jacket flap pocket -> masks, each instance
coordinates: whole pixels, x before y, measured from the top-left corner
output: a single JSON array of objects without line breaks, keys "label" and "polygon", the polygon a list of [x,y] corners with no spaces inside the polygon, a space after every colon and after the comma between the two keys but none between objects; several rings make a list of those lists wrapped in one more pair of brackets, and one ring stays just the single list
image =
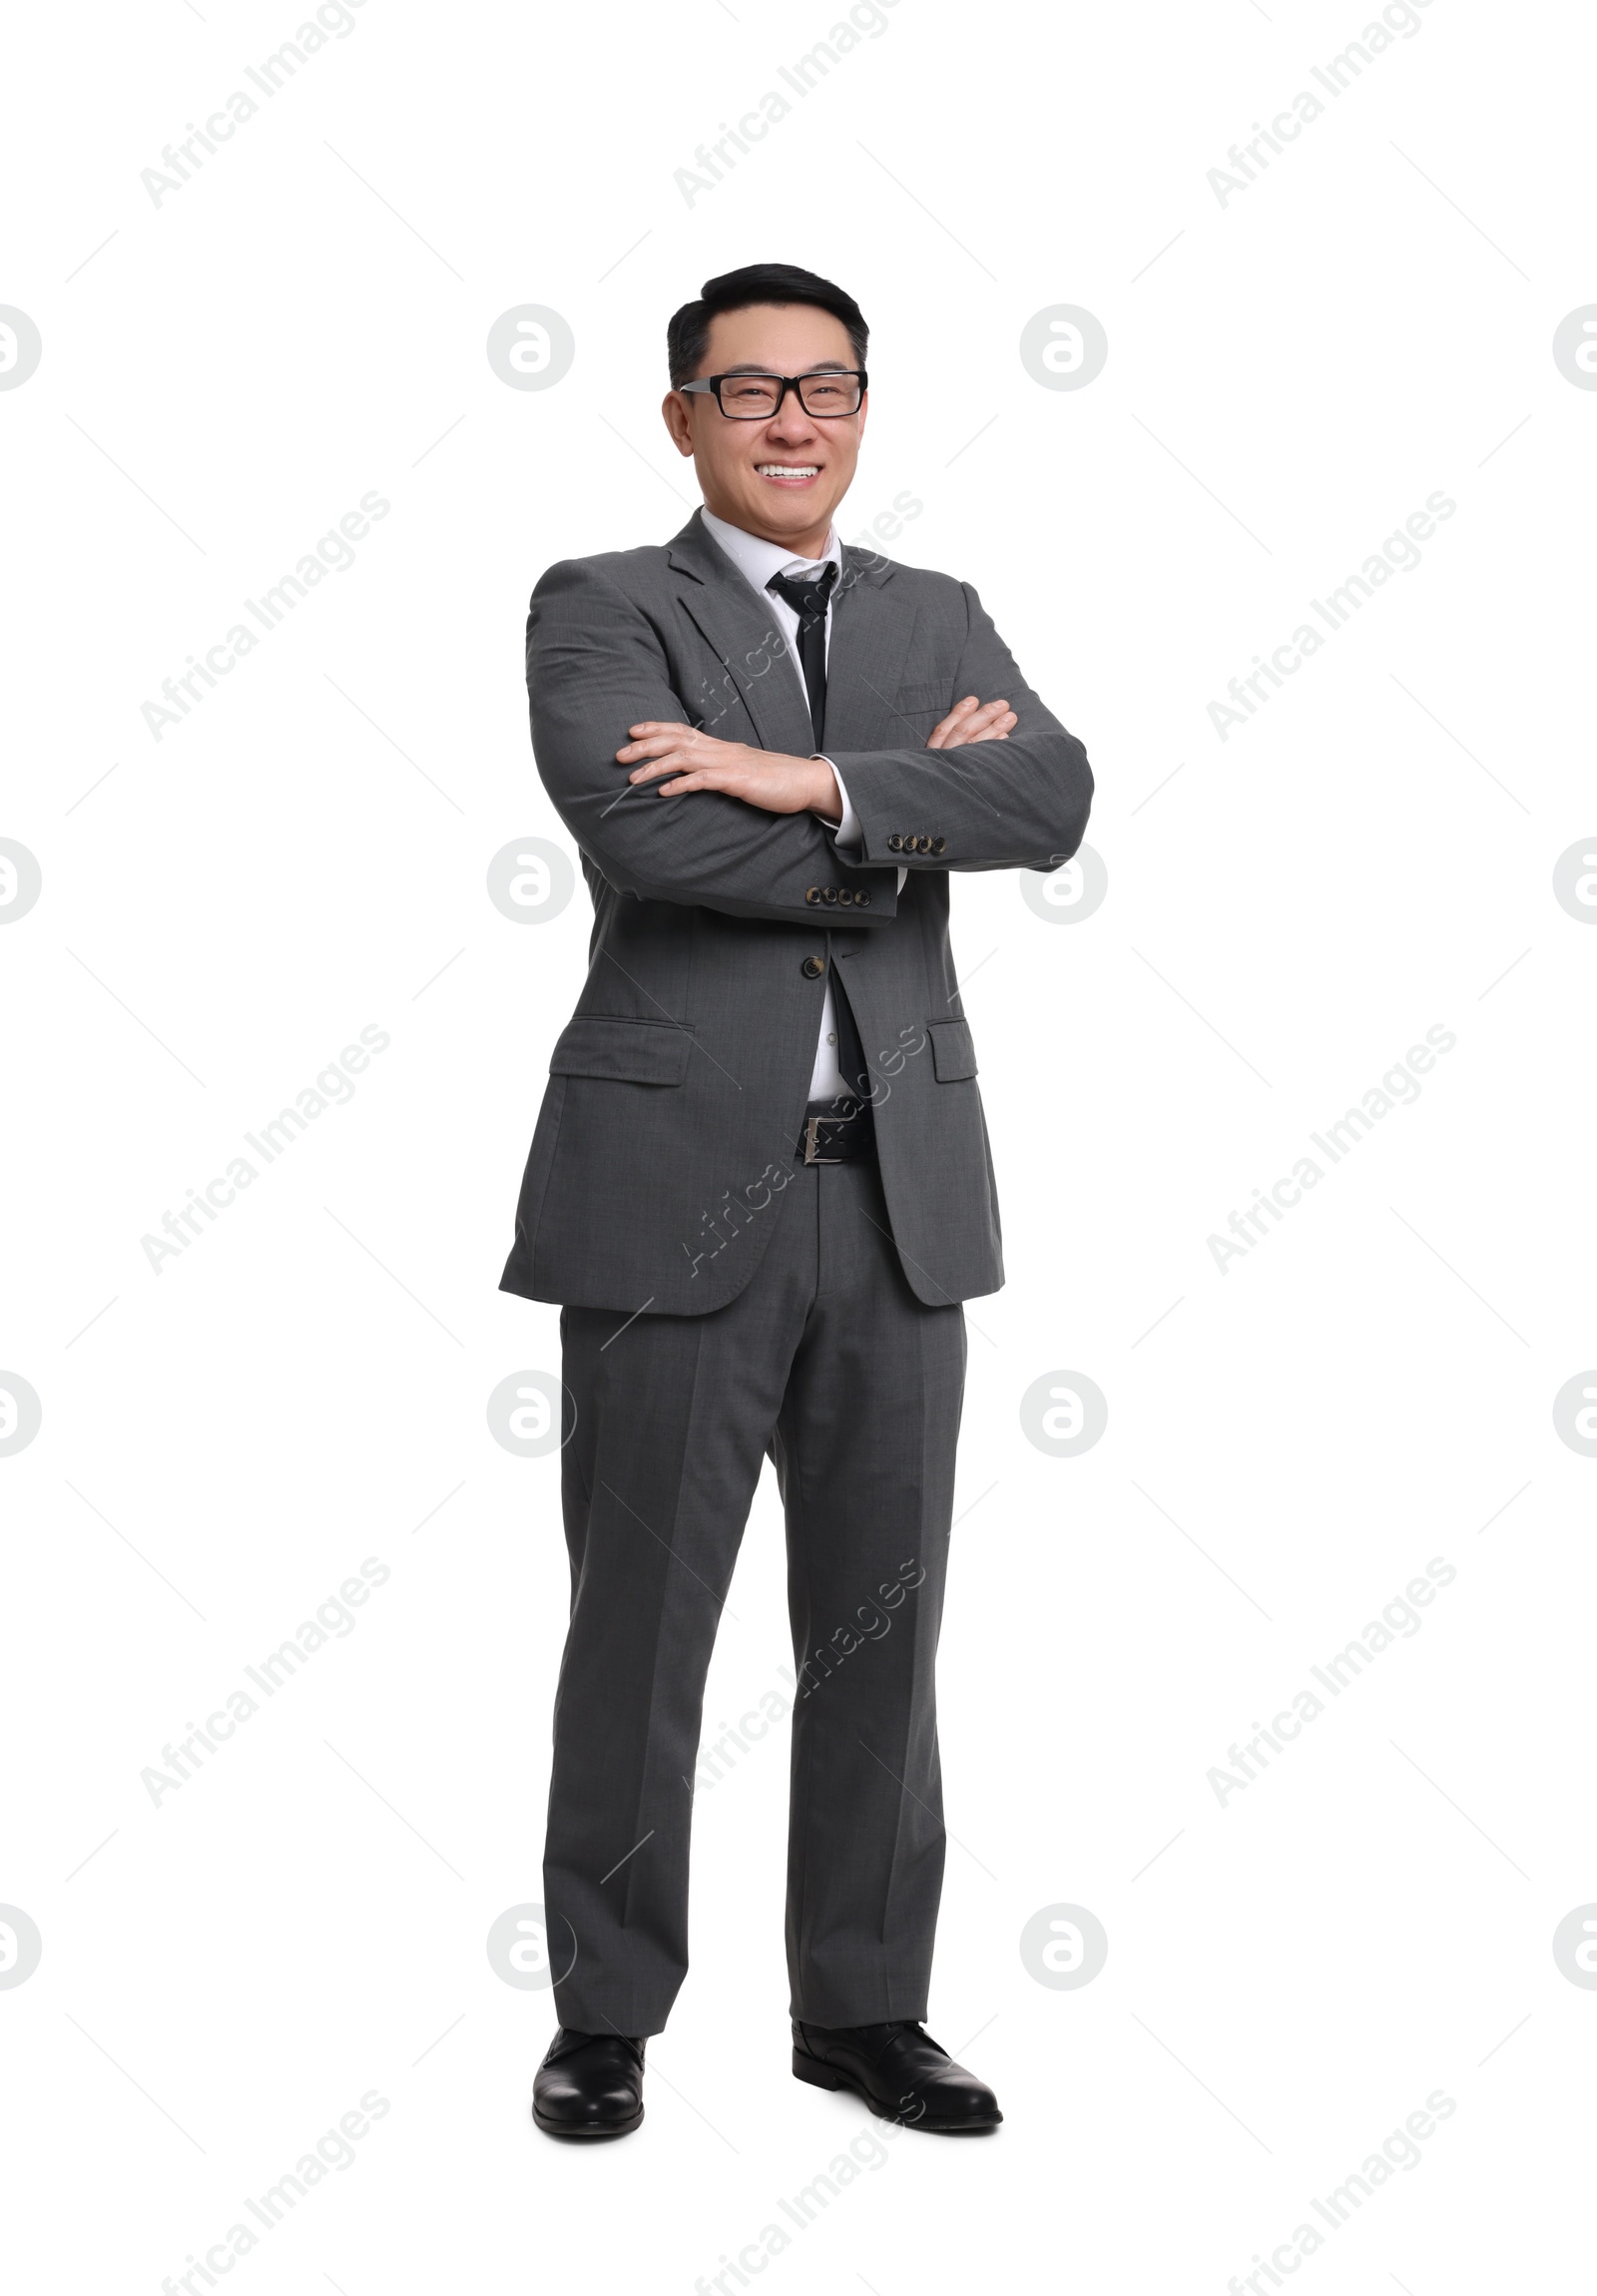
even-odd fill
[{"label": "jacket flap pocket", "polygon": [[941,1082],[974,1078],[978,1072],[969,1023],[963,1020],[927,1024],[932,1044],[936,1078]]},{"label": "jacket flap pocket", "polygon": [[560,1036],[550,1060],[550,1073],[666,1086],[683,1084],[691,1051],[688,1032],[672,1023],[588,1015],[573,1019]]}]

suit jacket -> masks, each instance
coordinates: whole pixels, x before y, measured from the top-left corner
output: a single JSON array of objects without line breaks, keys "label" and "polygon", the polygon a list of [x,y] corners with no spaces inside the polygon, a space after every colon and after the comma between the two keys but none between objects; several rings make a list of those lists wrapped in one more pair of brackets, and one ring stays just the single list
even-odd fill
[{"label": "suit jacket", "polygon": [[[526,654],[534,754],[546,790],[579,849],[595,911],[587,980],[551,1058],[500,1288],[532,1299],[632,1312],[695,1314],[719,1309],[750,1281],[780,1215],[802,1124],[828,966],[851,1010],[868,1066],[880,1171],[896,1252],[915,1296],[937,1306],[995,1291],[1003,1282],[999,1214],[970,1028],[963,1016],[948,931],[950,872],[1021,867],[1051,871],[1077,851],[1094,787],[1084,749],[1029,688],[971,586],[846,546],[832,599],[824,735],[861,828],[846,855],[815,815],[773,815],[716,792],[665,799],[614,759],[635,721],[689,722],[718,738],[804,757],[815,749],[802,686],[772,616],[695,514],[669,544],[558,562],[537,582],[528,616]],[[1008,739],[934,751],[923,746],[936,721],[963,695],[1007,698],[1018,719]]]}]

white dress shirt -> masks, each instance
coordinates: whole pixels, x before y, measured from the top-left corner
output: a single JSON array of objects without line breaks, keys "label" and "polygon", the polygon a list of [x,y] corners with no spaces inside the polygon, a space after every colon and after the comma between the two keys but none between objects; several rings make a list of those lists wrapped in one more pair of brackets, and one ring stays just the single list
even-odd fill
[{"label": "white dress shirt", "polygon": [[[784,641],[807,711],[808,698],[798,648],[798,616],[795,608],[765,586],[778,572],[800,580],[817,578],[828,562],[842,572],[842,551],[834,526],[828,533],[826,551],[818,561],[793,555],[777,544],[739,528],[703,508],[702,524],[761,597]],[[837,1063],[836,1019],[830,972],[828,968],[816,1052],[808,1093],[809,1100],[834,1098],[846,1088]],[[826,825],[832,832],[834,845],[858,845],[860,828],[841,776],[832,765],[842,809],[840,822]],[[828,661],[832,618],[829,609],[823,627]],[[900,864],[896,875],[901,890],[908,870]]]}]

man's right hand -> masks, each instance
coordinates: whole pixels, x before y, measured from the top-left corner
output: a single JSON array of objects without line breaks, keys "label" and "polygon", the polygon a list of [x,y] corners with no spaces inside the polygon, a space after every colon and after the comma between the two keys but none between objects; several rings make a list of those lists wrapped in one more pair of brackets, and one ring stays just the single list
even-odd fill
[{"label": "man's right hand", "polygon": [[1017,722],[1016,715],[1002,698],[984,705],[973,694],[956,703],[950,713],[941,720],[928,738],[926,746],[933,749],[947,749],[981,741],[1005,738]]}]

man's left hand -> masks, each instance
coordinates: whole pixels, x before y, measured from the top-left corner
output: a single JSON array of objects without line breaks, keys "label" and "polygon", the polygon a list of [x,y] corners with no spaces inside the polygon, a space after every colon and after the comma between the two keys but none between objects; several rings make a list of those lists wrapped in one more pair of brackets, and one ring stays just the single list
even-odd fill
[{"label": "man's left hand", "polygon": [[618,762],[634,767],[628,780],[635,785],[658,780],[663,797],[705,790],[719,791],[758,808],[782,815],[809,811],[834,824],[841,819],[841,800],[831,767],[823,759],[796,757],[714,739],[684,724],[652,721],[630,726],[631,742],[616,753]]}]

